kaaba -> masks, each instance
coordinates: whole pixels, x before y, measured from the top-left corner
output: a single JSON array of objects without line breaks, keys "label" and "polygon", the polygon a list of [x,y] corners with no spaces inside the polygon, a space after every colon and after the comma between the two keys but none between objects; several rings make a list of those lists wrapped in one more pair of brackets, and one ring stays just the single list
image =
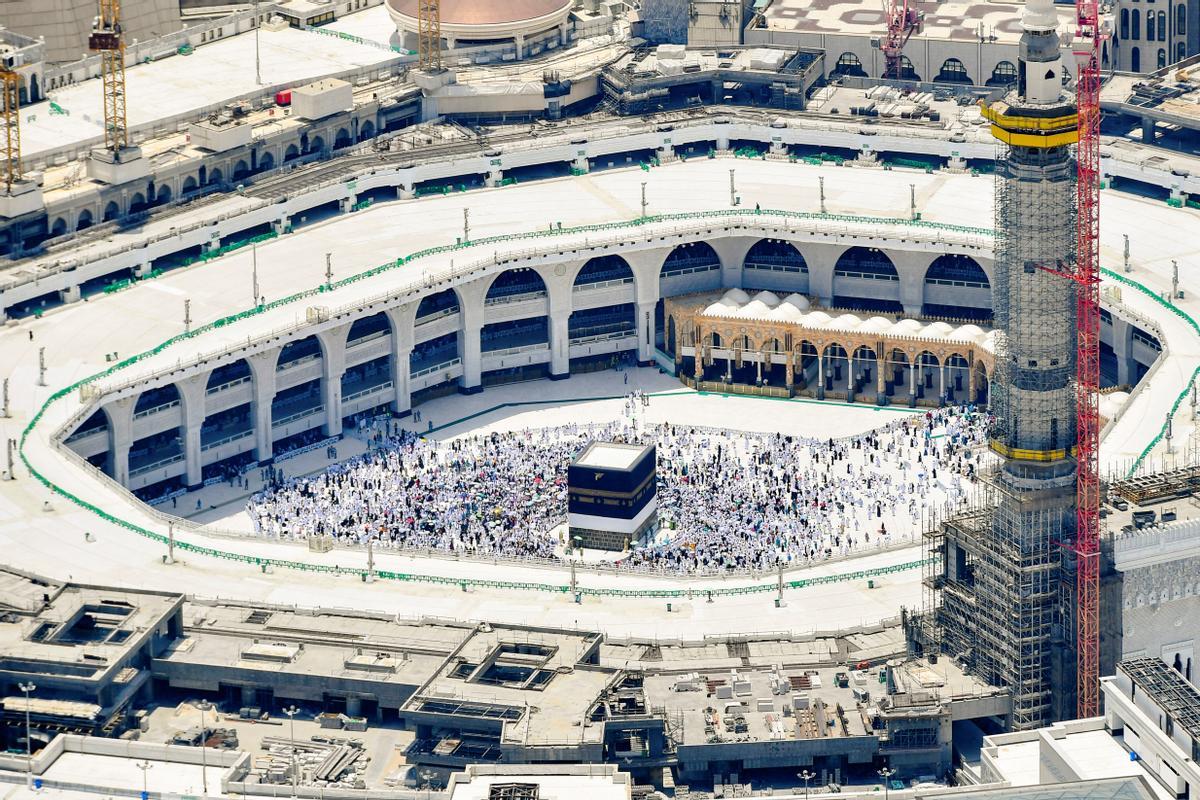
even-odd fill
[{"label": "kaaba", "polygon": [[611,551],[625,551],[633,542],[640,542],[657,529],[656,464],[656,449],[654,445],[645,446],[596,441],[589,444],[568,468],[568,519],[570,540],[573,546]]}]

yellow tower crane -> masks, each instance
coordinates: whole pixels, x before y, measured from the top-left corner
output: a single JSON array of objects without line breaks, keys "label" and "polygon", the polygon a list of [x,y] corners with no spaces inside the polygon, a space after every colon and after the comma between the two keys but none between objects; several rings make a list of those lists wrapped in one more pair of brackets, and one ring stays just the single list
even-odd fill
[{"label": "yellow tower crane", "polygon": [[95,19],[92,33],[89,39],[89,49],[100,54],[103,85],[106,148],[116,154],[128,146],[124,53],[125,49],[120,21],[120,0],[99,0],[100,15]]},{"label": "yellow tower crane", "polygon": [[442,70],[440,0],[418,0],[418,52],[420,69],[432,72],[438,72]]},{"label": "yellow tower crane", "polygon": [[4,179],[6,190],[11,195],[14,184],[21,181],[19,108],[20,76],[7,65],[0,62],[0,87],[3,93],[2,105],[4,130]]}]

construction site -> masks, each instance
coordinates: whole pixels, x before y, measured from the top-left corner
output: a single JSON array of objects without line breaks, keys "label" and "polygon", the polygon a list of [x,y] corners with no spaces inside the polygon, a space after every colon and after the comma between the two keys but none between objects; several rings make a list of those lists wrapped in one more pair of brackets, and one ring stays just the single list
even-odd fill
[{"label": "construction site", "polygon": [[[910,0],[836,7],[793,0],[405,0],[205,2],[97,0],[94,16],[49,27],[22,7],[0,21],[4,177],[0,191],[0,437],[6,442],[0,497],[0,782],[21,792],[155,793],[225,796],[464,797],[487,780],[493,800],[567,791],[710,798],[825,792],[1034,796],[1186,797],[1195,789],[1200,637],[1200,294],[1196,290],[1200,142],[1185,120],[1189,59],[1147,82],[1113,71],[1118,10],[1093,0],[957,3],[956,11]],[[582,430],[633,443],[659,430],[654,519],[598,548],[546,525],[565,480],[540,454],[574,446]],[[673,511],[694,471],[765,477],[762,486],[713,485],[706,520]],[[814,463],[772,461],[803,441]],[[481,452],[470,483],[452,469]]]}]

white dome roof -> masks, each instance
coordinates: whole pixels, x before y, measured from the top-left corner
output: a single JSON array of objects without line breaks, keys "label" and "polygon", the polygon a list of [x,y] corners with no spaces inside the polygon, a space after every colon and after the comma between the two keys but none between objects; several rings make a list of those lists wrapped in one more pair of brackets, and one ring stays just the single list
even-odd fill
[{"label": "white dome roof", "polygon": [[750,318],[757,318],[764,317],[770,314],[771,308],[761,300],[755,299],[750,302],[740,309],[738,316]]},{"label": "white dome roof", "polygon": [[952,334],[953,338],[978,342],[981,337],[984,336],[984,331],[979,326],[972,324],[967,324],[955,329]]},{"label": "white dome roof", "polygon": [[744,290],[737,288],[730,288],[722,297],[722,301],[729,300],[738,305],[744,305],[750,301],[750,297]]},{"label": "white dome roof", "polygon": [[781,302],[780,298],[775,294],[769,291],[761,291],[752,298],[756,301],[759,301],[770,307],[778,306]]},{"label": "white dome roof", "polygon": [[784,302],[771,312],[771,317],[774,319],[796,322],[803,320],[805,316],[803,311],[791,303]]},{"label": "white dome roof", "polygon": [[805,317],[805,323],[810,327],[819,327],[829,322],[832,318],[826,312],[818,310],[812,312]]},{"label": "white dome roof", "polygon": [[830,327],[835,327],[840,329],[851,330],[858,328],[862,324],[863,320],[855,314],[845,313],[839,316],[830,323]]},{"label": "white dome roof", "polygon": [[907,318],[895,324],[895,333],[904,335],[905,334],[910,335],[914,334],[922,328],[922,324],[918,321],[910,318]]},{"label": "white dome roof", "polygon": [[811,304],[809,300],[806,296],[797,293],[793,293],[785,297],[783,301],[785,304],[789,304],[803,311],[807,311],[811,308]]},{"label": "white dome roof", "polygon": [[703,313],[708,316],[727,316],[736,311],[736,305],[719,301],[708,306]]},{"label": "white dome roof", "polygon": [[869,331],[886,331],[892,328],[894,324],[891,320],[880,316],[875,316],[865,321],[860,328],[860,330]]}]

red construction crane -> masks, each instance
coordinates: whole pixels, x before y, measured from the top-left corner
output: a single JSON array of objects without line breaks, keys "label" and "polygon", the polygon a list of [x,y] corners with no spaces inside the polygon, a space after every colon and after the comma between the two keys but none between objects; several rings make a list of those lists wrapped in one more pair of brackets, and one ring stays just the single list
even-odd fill
[{"label": "red construction crane", "polygon": [[901,78],[902,51],[912,34],[921,32],[923,14],[917,10],[914,0],[883,0],[883,8],[887,25],[887,34],[879,43],[886,60],[884,78],[897,79]]},{"label": "red construction crane", "polygon": [[1084,718],[1099,715],[1099,583],[1100,561],[1099,524],[1100,487],[1099,468],[1099,415],[1100,275],[1099,254],[1100,70],[1101,32],[1097,0],[1076,0],[1077,30],[1075,53],[1077,64],[1077,93],[1079,136],[1077,155],[1077,198],[1078,206],[1076,267],[1078,330],[1077,373],[1077,512],[1076,550],[1077,717]]}]

